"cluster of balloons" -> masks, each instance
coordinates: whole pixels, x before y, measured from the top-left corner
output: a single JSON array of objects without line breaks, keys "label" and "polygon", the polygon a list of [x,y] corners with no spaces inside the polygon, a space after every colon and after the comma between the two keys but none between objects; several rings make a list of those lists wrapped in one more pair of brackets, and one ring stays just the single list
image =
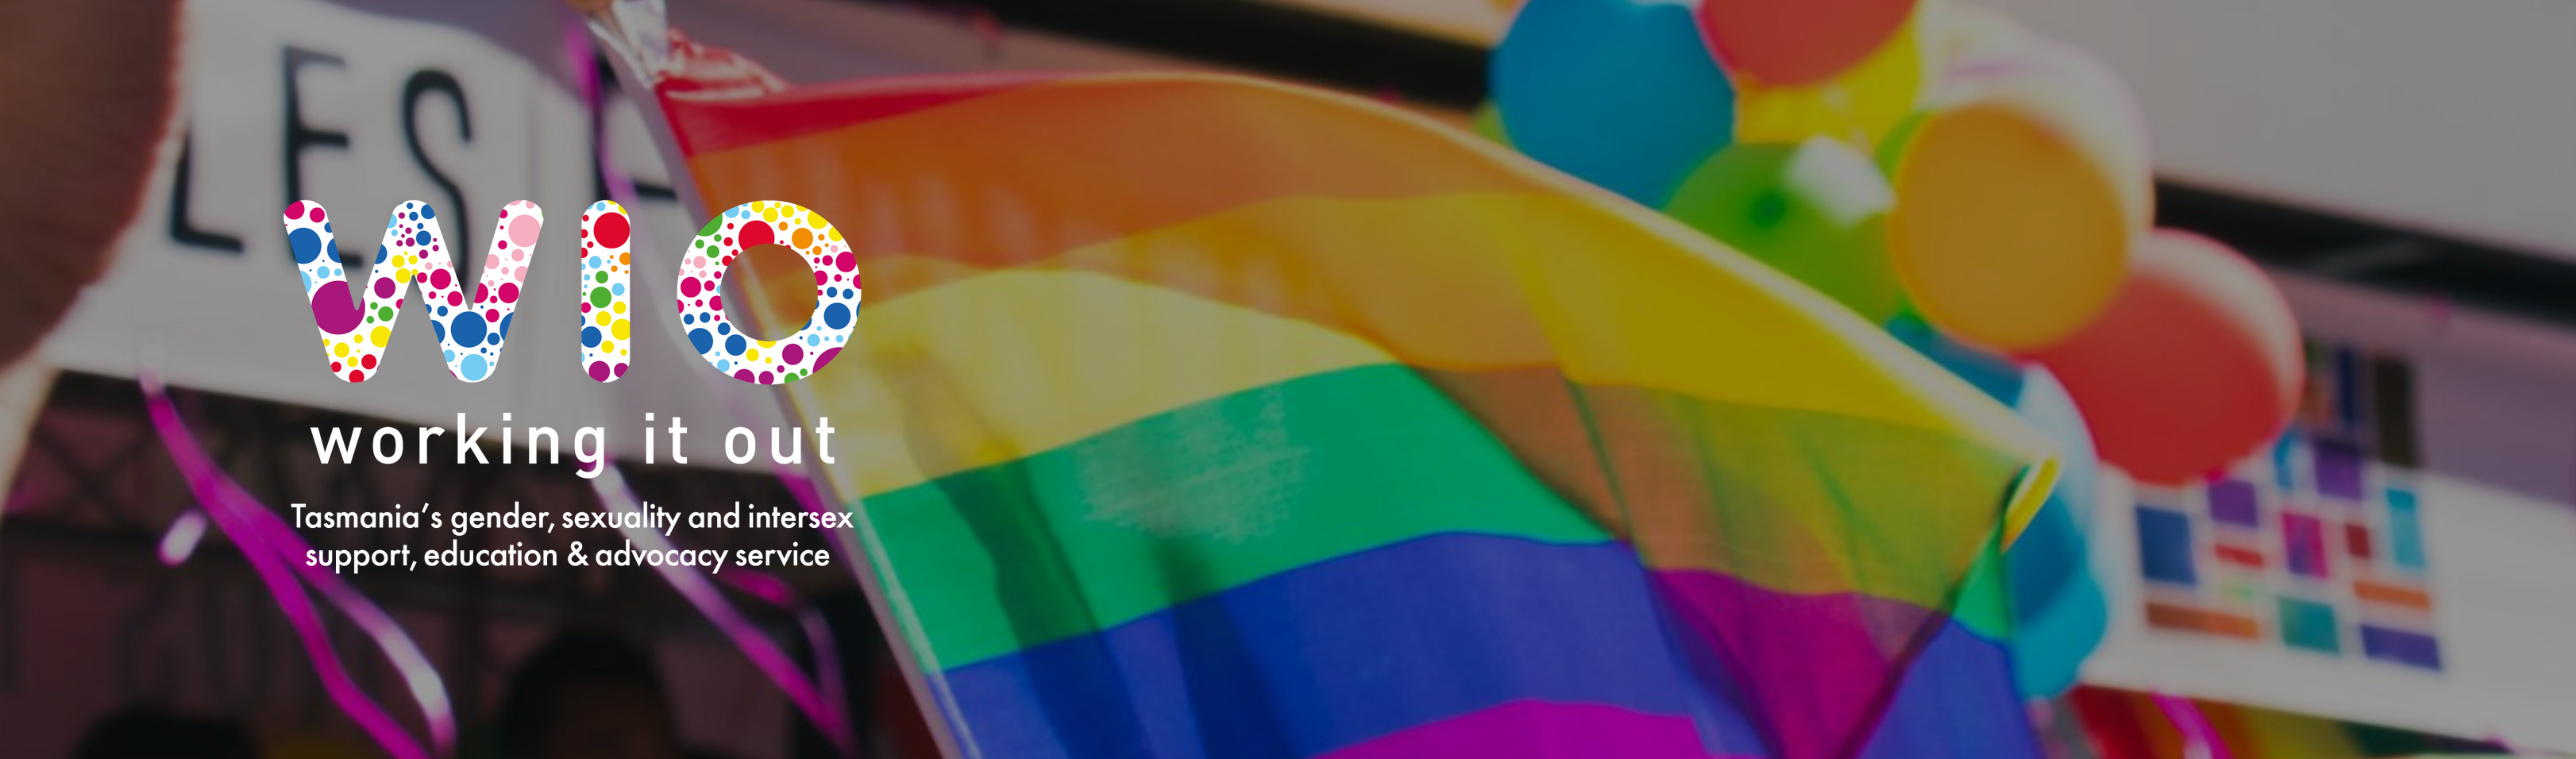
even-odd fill
[{"label": "cluster of balloons", "polygon": [[[2080,550],[2096,454],[2144,483],[2188,484],[2256,450],[2291,417],[2302,381],[2297,330],[2284,300],[2257,268],[2215,241],[2152,227],[2152,188],[2143,120],[2125,85],[2099,61],[2074,48],[2035,37],[1998,14],[1943,0],[1526,0],[1490,63],[1492,101],[1478,117],[1478,131],[1537,160],[1663,213],[1785,273],[1893,332],[2060,439],[2070,477],[2010,558]],[[2015,600],[2025,606],[2098,598],[2016,575]],[[2036,680],[2072,680],[2072,665]]]}]

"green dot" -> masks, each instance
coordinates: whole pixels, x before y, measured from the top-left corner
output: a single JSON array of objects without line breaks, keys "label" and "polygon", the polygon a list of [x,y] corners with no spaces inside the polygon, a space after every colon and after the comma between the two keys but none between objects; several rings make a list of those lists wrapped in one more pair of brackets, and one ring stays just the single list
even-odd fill
[{"label": "green dot", "polygon": [[723,217],[720,215],[709,219],[700,231],[699,235],[711,235],[718,231],[720,223]]},{"label": "green dot", "polygon": [[607,288],[602,287],[592,289],[589,297],[591,304],[596,308],[604,308],[609,305],[611,296]]},{"label": "green dot", "polygon": [[606,283],[608,280],[608,272],[604,271],[597,272],[595,276],[595,281],[599,283]]},{"label": "green dot", "polygon": [[391,321],[393,315],[392,310],[388,307],[379,306],[377,315],[380,320]]}]

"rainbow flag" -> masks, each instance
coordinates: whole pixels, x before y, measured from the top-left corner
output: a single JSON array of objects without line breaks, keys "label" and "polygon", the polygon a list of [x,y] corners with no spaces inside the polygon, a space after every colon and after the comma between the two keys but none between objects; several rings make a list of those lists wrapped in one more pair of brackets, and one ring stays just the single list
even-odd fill
[{"label": "rainbow flag", "polygon": [[[2480,742],[2222,702],[2192,699],[2186,701],[2199,712],[2232,759],[2362,759],[2393,757],[2504,756],[2503,748]],[[2152,696],[2138,692],[2086,686],[2072,690],[2064,702],[2076,712],[2100,759],[2189,759],[2188,740]]]},{"label": "rainbow flag", "polygon": [[[2055,477],[2047,443],[1995,404],[1819,294],[1661,216],[1418,116],[1369,101],[1238,77],[1142,75],[972,76],[710,92],[664,83],[662,108],[707,209],[772,199],[802,204],[836,224],[856,254],[868,294],[855,336],[829,369],[786,387],[799,410],[839,428],[829,482],[857,511],[877,580],[958,753],[971,757],[1780,757],[2032,755],[1999,640],[2007,623],[1989,571],[2008,526],[2026,522]],[[753,268],[755,312],[768,324],[800,323],[812,275]]]}]

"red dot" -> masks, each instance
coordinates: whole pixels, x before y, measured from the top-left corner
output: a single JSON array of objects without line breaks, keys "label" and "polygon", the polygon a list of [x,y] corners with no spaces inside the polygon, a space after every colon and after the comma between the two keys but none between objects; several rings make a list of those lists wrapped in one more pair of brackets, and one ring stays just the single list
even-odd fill
[{"label": "red dot", "polygon": [[351,369],[348,374],[349,381],[354,383],[364,381],[364,374],[359,370]]},{"label": "red dot", "polygon": [[599,232],[598,239],[601,245],[612,248],[626,244],[629,238],[630,230],[627,218],[623,214],[609,213],[600,216],[596,223]]},{"label": "red dot", "polygon": [[773,243],[773,236],[771,228],[763,221],[753,221],[745,224],[739,235],[740,247],[746,248]]},{"label": "red dot", "polygon": [[284,215],[289,218],[300,218],[304,216],[305,204],[301,201],[296,201],[287,208]]},{"label": "red dot", "polygon": [[373,355],[367,355],[362,358],[362,365],[367,369],[372,369],[376,367],[378,360],[377,356]]},{"label": "red dot", "polygon": [[335,361],[331,365],[331,370],[335,375],[342,370],[342,363]]},{"label": "red dot", "polygon": [[325,221],[325,213],[324,208],[317,204],[310,211],[309,217],[310,221],[317,223]]}]

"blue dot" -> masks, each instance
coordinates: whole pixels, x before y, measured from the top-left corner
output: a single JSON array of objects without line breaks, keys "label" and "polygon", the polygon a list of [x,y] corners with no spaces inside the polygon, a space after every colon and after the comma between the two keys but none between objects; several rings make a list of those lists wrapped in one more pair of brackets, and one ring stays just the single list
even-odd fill
[{"label": "blue dot", "polygon": [[435,315],[439,317],[444,317],[448,315],[449,307],[444,306],[437,307]]},{"label": "blue dot", "polygon": [[513,313],[502,317],[494,344],[498,345],[500,340],[506,338],[510,331],[515,314]]},{"label": "blue dot", "polygon": [[299,263],[313,263],[322,253],[322,243],[318,234],[309,228],[297,228],[290,233],[290,244]]},{"label": "blue dot", "polygon": [[331,223],[326,222],[323,226],[323,231],[326,233],[333,232]]},{"label": "blue dot", "polygon": [[585,269],[594,269],[600,267],[602,262],[600,256],[589,256],[585,258]]},{"label": "blue dot", "polygon": [[841,303],[834,303],[825,309],[823,317],[829,327],[836,330],[847,327],[851,318],[851,313],[847,306]]},{"label": "blue dot", "polygon": [[596,326],[584,326],[581,335],[583,346],[590,348],[597,348],[602,338],[600,332]]},{"label": "blue dot", "polygon": [[722,335],[730,334],[730,328],[729,324],[719,324],[717,328],[717,334]]},{"label": "blue dot", "polygon": [[425,246],[430,244],[430,233],[425,229],[415,232],[415,245]]},{"label": "blue dot", "polygon": [[375,263],[380,264],[385,263],[389,255],[387,250],[384,246],[380,245],[378,251]]},{"label": "blue dot", "polygon": [[325,256],[330,260],[335,261],[339,260],[339,254],[336,247],[336,240],[325,243]]},{"label": "blue dot", "polygon": [[695,323],[695,315],[691,314],[683,314],[683,321],[684,325]]},{"label": "blue dot", "polygon": [[721,359],[721,358],[716,361],[716,366],[720,372],[723,371],[728,371],[730,368],[730,363],[729,359]]},{"label": "blue dot", "polygon": [[432,325],[435,337],[443,344],[447,342],[445,327],[444,322],[432,321]]},{"label": "blue dot", "polygon": [[626,285],[623,283],[617,283],[612,285],[611,290],[613,295],[622,296],[626,295]]},{"label": "blue dot", "polygon": [[487,375],[490,367],[485,358],[480,355],[467,355],[463,361],[461,369],[463,378],[469,381],[478,381]]},{"label": "blue dot", "polygon": [[736,334],[727,338],[726,345],[727,351],[734,355],[740,355],[744,353],[747,346],[747,342],[742,335]]},{"label": "blue dot", "polygon": [[428,205],[424,205],[420,208],[419,217],[423,219],[435,219],[434,209]]},{"label": "blue dot", "polygon": [[483,343],[489,326],[481,314],[471,311],[463,311],[452,320],[449,329],[458,345],[472,347]]},{"label": "blue dot", "polygon": [[445,350],[443,353],[443,360],[453,363],[455,360],[455,353],[451,350]]},{"label": "blue dot", "polygon": [[704,354],[711,350],[713,345],[713,335],[703,328],[693,329],[689,332],[689,338],[693,346],[699,353]]}]

